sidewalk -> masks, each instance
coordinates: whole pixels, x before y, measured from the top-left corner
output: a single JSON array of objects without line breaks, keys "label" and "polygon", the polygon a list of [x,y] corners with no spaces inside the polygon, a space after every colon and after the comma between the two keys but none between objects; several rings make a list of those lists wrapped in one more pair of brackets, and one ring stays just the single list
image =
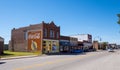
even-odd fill
[{"label": "sidewalk", "polygon": [[7,57],[3,57],[1,58],[0,56],[0,60],[8,60],[15,59],[28,58],[38,57],[41,56],[39,57],[45,56],[58,55],[76,55],[85,54],[83,53],[51,53],[49,54],[36,55],[31,55],[23,56],[19,56]]},{"label": "sidewalk", "polygon": [[[83,53],[57,53],[51,54],[53,53],[49,54],[45,54],[39,55],[34,55],[22,56],[18,56],[8,57],[0,58],[0,60],[5,60],[16,59],[27,58],[31,58],[35,57],[44,56],[57,55],[78,55],[88,53],[90,52],[85,52]],[[94,51],[97,52],[106,51],[104,50],[96,50],[98,51]]]},{"label": "sidewalk", "polygon": [[[9,57],[0,58],[0,60],[7,60],[14,59],[27,58],[38,57],[40,55],[30,55],[26,56],[21,56]],[[41,54],[41,56],[42,56],[42,55]]]}]

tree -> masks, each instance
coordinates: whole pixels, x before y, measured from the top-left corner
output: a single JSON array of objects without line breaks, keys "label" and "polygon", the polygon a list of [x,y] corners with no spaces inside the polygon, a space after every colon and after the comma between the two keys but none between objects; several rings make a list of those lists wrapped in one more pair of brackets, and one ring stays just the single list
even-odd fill
[{"label": "tree", "polygon": [[119,18],[118,22],[117,22],[120,26],[120,14],[117,14],[117,15]]},{"label": "tree", "polygon": [[105,50],[106,50],[107,46],[108,46],[108,42],[103,42],[102,45],[102,49]]}]

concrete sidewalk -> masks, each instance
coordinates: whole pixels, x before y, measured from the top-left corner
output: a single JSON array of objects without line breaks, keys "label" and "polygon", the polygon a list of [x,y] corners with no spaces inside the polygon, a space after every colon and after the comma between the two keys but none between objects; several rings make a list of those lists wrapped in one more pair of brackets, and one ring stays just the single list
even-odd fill
[{"label": "concrete sidewalk", "polygon": [[[37,57],[40,56],[40,55],[30,55],[26,56],[17,56],[13,57],[15,56],[11,57],[8,57],[0,58],[0,60],[7,60],[14,59],[27,58]],[[43,55],[41,55],[41,56],[42,56]]]},{"label": "concrete sidewalk", "polygon": [[[45,56],[58,55],[77,55],[89,53],[90,52],[84,52],[82,53],[60,53],[48,54],[37,55],[33,55],[23,56],[19,56],[7,57],[1,58],[0,56],[0,60],[5,60],[16,59],[27,58],[40,57],[38,56],[42,57],[40,56]],[[95,52],[101,52],[106,50],[98,50],[96,51],[92,51]]]}]

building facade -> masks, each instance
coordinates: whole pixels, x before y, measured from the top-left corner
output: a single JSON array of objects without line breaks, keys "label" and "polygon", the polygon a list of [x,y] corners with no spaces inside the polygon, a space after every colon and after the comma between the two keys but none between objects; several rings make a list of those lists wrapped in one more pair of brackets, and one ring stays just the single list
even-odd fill
[{"label": "building facade", "polygon": [[25,52],[29,51],[28,48],[28,34],[27,33],[31,30],[36,30],[41,29],[42,31],[42,24],[34,24],[36,25],[32,25],[24,27],[18,28],[19,29],[14,28],[12,29],[11,34],[11,40],[9,42],[9,50],[14,51],[27,51]]},{"label": "building facade", "polygon": [[[55,48],[54,52],[60,52],[59,51],[59,45],[60,31],[60,27],[55,25],[53,21],[49,23],[45,23],[44,20],[42,23],[38,24],[36,24],[20,28],[17,29],[13,28],[11,32],[11,41],[9,43],[9,49],[12,51],[24,51],[28,52],[26,51],[31,51],[32,47],[31,49],[27,46],[29,45],[28,40],[29,38],[33,39],[31,38],[35,39],[30,41],[34,41],[38,38],[43,39],[39,42],[43,42],[39,45],[42,45],[40,50],[41,51],[44,53],[51,52],[53,52],[52,47],[53,49],[53,45]],[[37,43],[33,42],[34,49],[35,49],[35,46],[34,45]],[[31,35],[28,34],[30,33]],[[39,35],[41,36],[38,36]]]},{"label": "building facade", "polygon": [[0,38],[0,54],[3,54],[4,46],[4,40],[1,36]]},{"label": "building facade", "polygon": [[88,34],[77,34],[79,35],[74,35],[70,37],[74,37],[78,39],[79,43],[81,42],[83,45],[83,49],[84,51],[88,51],[92,46],[92,35]]},{"label": "building facade", "polygon": [[93,47],[96,51],[97,50],[99,49],[99,45],[98,41],[93,41]]},{"label": "building facade", "polygon": [[116,43],[112,43],[108,45],[110,46],[107,48],[112,48],[113,49],[117,48],[117,44]]},{"label": "building facade", "polygon": [[72,37],[78,38],[78,41],[81,42],[88,41],[86,42],[92,43],[92,35],[88,34],[80,34],[71,36]]},{"label": "building facade", "polygon": [[70,52],[70,47],[71,49],[70,44],[70,37],[68,36],[60,36],[60,52]]},{"label": "building facade", "polygon": [[70,37],[70,45],[71,49],[70,47],[70,52],[77,52],[78,50],[78,39],[74,37]]},{"label": "building facade", "polygon": [[43,21],[43,52],[46,53],[50,53],[59,52],[59,46],[60,32],[60,27],[55,25],[54,22],[49,23],[51,24],[45,24]]}]

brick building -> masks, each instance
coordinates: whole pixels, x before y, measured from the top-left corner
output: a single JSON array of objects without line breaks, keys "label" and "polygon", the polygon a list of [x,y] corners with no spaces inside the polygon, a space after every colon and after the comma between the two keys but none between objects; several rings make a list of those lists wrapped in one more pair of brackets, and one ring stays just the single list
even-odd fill
[{"label": "brick building", "polygon": [[63,52],[75,52],[78,48],[78,39],[74,37],[66,36],[60,36],[60,51]]},{"label": "brick building", "polygon": [[[55,25],[53,21],[49,23],[45,23],[44,20],[42,23],[28,26],[16,29],[14,27],[11,32],[11,41],[9,43],[9,49],[12,51],[29,51],[28,44],[28,37],[29,39],[28,34],[28,32],[32,32],[36,33],[33,31],[39,31],[39,29],[42,33],[41,32],[42,36],[41,35],[42,42],[41,40],[42,44],[41,42],[42,46],[41,51],[45,53],[50,52],[52,52],[52,48],[53,46],[57,48],[56,49],[55,52],[59,52],[58,48],[59,50],[59,45],[60,31],[60,27]],[[33,39],[34,34],[32,37]]]},{"label": "brick building", "polygon": [[71,47],[70,46],[70,37],[68,36],[60,36],[60,52],[69,52]]},{"label": "brick building", "polygon": [[4,40],[1,36],[0,39],[0,54],[3,54],[3,51],[4,47],[3,49],[4,45]]},{"label": "brick building", "polygon": [[46,53],[51,52],[49,53],[59,52],[59,46],[60,32],[60,26],[56,26],[53,21],[49,24],[45,24],[43,21],[44,25],[43,23],[43,52]]},{"label": "brick building", "polygon": [[93,47],[96,51],[97,50],[99,49],[99,45],[98,41],[93,41]]}]

